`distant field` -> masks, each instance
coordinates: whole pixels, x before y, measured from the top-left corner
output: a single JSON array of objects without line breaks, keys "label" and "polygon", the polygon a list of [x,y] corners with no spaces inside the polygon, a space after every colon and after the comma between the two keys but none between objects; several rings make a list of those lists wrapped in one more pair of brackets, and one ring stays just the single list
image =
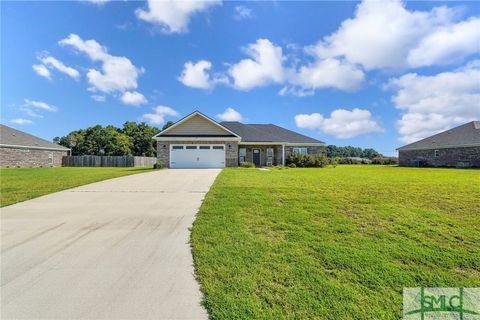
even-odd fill
[{"label": "distant field", "polygon": [[375,166],[339,166],[335,168],[311,169],[289,169],[265,171],[254,169],[226,169],[220,175],[204,201],[193,228],[192,242],[196,272],[204,295],[204,303],[213,319],[400,319],[402,312],[402,287],[432,286],[451,287],[480,287],[480,171],[449,169],[406,168]]},{"label": "distant field", "polygon": [[23,201],[51,193],[86,184],[137,173],[147,172],[153,169],[147,168],[102,168],[68,167],[60,167],[58,168],[0,168],[0,202],[1,206],[6,206],[18,202]]}]

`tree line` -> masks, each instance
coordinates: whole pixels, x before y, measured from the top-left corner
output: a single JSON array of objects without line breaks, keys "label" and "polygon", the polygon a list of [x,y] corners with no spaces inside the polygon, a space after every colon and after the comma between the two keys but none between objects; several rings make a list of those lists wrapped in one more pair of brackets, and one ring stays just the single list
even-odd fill
[{"label": "tree line", "polygon": [[[119,156],[129,155],[140,156],[156,156],[156,142],[151,138],[160,132],[160,129],[149,125],[143,122],[139,123],[130,121],[124,123],[121,129],[112,125],[104,126],[98,125],[84,129],[75,130],[64,136],[54,138],[53,142],[71,149],[71,155],[96,155]],[[174,123],[170,121],[163,126],[163,131]]]},{"label": "tree line", "polygon": [[349,157],[355,157],[373,159],[373,158],[382,157],[382,155],[374,149],[370,148],[363,149],[358,147],[348,146],[341,147],[333,145],[327,145],[325,148],[327,158],[331,158],[342,157],[340,158]]}]

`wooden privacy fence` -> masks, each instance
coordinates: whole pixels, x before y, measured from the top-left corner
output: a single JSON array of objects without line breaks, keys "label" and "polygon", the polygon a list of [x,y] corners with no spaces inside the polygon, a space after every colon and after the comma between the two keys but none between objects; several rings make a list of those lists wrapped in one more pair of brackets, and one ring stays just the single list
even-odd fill
[{"label": "wooden privacy fence", "polygon": [[62,161],[62,166],[71,167],[145,167],[152,166],[157,162],[157,158],[153,157],[131,156],[104,156],[85,155],[81,156],[63,156]]}]

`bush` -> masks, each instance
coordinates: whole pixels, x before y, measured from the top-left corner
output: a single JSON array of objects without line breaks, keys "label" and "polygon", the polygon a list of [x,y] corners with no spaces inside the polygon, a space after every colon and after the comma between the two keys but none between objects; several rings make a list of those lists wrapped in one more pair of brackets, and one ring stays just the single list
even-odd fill
[{"label": "bush", "polygon": [[244,162],[240,164],[241,167],[246,168],[255,168],[255,164],[252,162]]},{"label": "bush", "polygon": [[344,158],[339,158],[339,163],[342,164],[371,164],[371,160],[367,159],[368,158],[350,157],[342,157]]},{"label": "bush", "polygon": [[166,168],[166,164],[162,161],[161,160],[157,160],[157,161],[153,166],[154,169],[161,169]]},{"label": "bush", "polygon": [[[288,167],[323,167],[327,166],[329,162],[328,160],[329,159],[324,156],[314,156],[307,154],[308,155],[296,154],[291,154],[287,157],[286,162]],[[295,165],[293,166],[290,165]]]},{"label": "bush", "polygon": [[398,158],[394,157],[376,157],[372,159],[372,164],[389,165],[398,165]]}]

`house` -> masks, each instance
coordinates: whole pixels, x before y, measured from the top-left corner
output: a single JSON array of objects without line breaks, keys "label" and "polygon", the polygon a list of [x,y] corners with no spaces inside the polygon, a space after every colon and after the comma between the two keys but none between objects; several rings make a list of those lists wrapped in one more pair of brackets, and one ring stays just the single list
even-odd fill
[{"label": "house", "polygon": [[460,126],[437,134],[399,148],[399,166],[421,166],[444,167],[480,167],[480,121],[473,121]]},{"label": "house", "polygon": [[13,166],[29,167],[50,166],[62,166],[62,157],[67,155],[69,153],[70,149],[64,147],[21,131],[0,124],[0,167]]},{"label": "house", "polygon": [[212,168],[235,167],[244,162],[253,162],[256,166],[277,165],[285,164],[286,157],[292,153],[320,155],[325,143],[272,124],[245,124],[238,122],[216,122],[198,111],[195,111],[153,137],[157,142],[157,158],[162,161],[170,168]]}]

